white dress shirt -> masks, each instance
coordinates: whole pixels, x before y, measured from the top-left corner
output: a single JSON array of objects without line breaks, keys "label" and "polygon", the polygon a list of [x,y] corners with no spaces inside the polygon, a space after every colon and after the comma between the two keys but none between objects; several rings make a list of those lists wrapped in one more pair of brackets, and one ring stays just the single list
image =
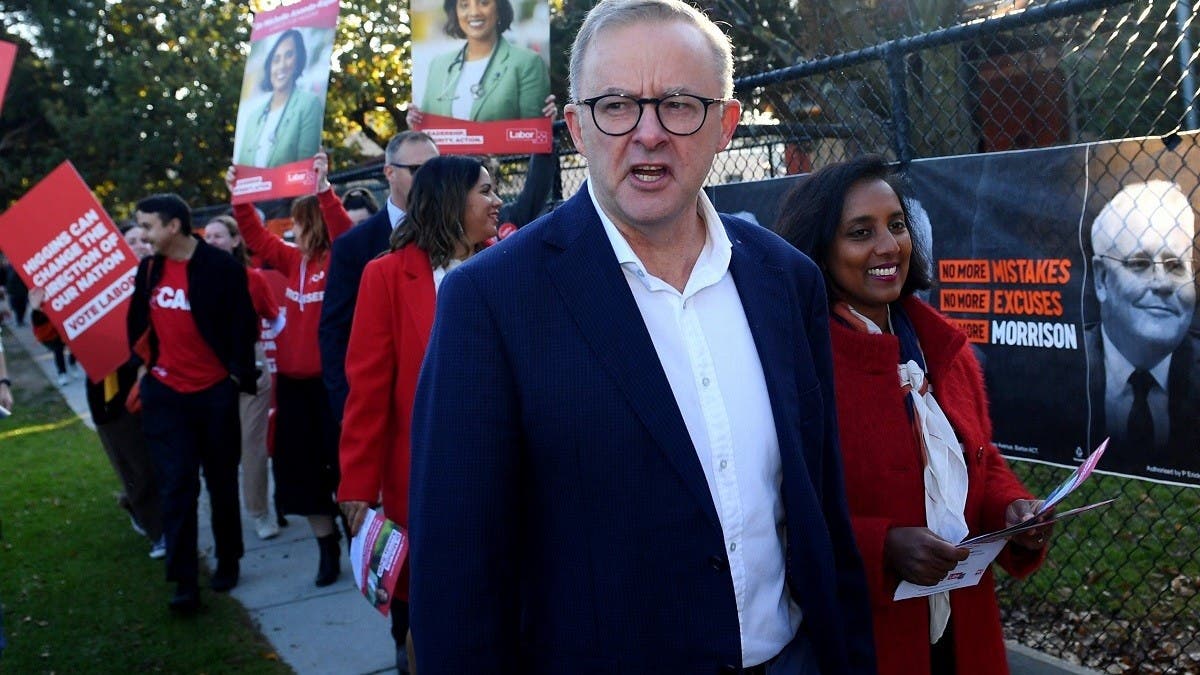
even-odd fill
[{"label": "white dress shirt", "polygon": [[[1106,386],[1105,391],[1105,420],[1109,435],[1115,438],[1125,439],[1129,414],[1132,408],[1134,397],[1133,387],[1128,381],[1135,368],[1110,340],[1105,328],[1101,325],[1104,354]],[[1165,445],[1169,437],[1169,422],[1167,384],[1172,355],[1170,355],[1148,370],[1155,383],[1150,387],[1147,397],[1154,428],[1153,446]],[[1143,439],[1126,439],[1141,442]]]},{"label": "white dress shirt", "polygon": [[394,204],[389,196],[385,203],[388,214],[389,222],[391,223],[393,231],[398,227],[405,214],[405,210]]},{"label": "white dress shirt", "polygon": [[706,227],[706,241],[682,293],[649,272],[597,202],[589,180],[588,189],[658,355],[702,467],[721,523],[738,612],[743,665],[749,667],[768,661],[792,641],[802,619],[801,610],[792,600],[785,583],[785,515],[781,497],[782,474],[777,435],[762,367],[738,292],[729,270],[732,246],[719,217],[704,192],[698,198],[698,211]]}]

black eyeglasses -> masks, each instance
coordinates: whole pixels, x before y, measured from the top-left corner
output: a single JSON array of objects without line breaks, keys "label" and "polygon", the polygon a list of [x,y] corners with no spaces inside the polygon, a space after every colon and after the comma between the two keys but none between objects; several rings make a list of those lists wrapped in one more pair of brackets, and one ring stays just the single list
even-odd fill
[{"label": "black eyeglasses", "polygon": [[1097,257],[1117,262],[1134,274],[1150,276],[1154,267],[1161,265],[1164,271],[1168,276],[1181,278],[1191,276],[1190,265],[1186,260],[1179,258],[1169,258],[1158,260],[1146,257],[1119,258],[1106,255],[1098,255]]},{"label": "black eyeglasses", "polygon": [[406,169],[411,173],[409,174],[414,174],[424,164],[405,164],[390,162],[386,163],[389,166]]},{"label": "black eyeglasses", "polygon": [[679,136],[689,136],[699,131],[705,123],[709,106],[718,103],[724,103],[729,99],[717,99],[685,94],[676,94],[661,98],[641,98],[620,94],[610,94],[577,101],[577,104],[586,105],[591,109],[593,120],[599,130],[606,135],[619,136],[632,132],[640,122],[645,105],[653,104],[658,122],[669,133]]}]

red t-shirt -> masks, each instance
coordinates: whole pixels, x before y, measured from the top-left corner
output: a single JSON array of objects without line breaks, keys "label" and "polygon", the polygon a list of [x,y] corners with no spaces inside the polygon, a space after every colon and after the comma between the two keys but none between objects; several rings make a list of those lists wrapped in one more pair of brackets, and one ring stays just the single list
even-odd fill
[{"label": "red t-shirt", "polygon": [[188,297],[187,261],[165,259],[161,279],[150,295],[150,318],[158,343],[158,359],[151,372],[156,379],[178,393],[193,393],[212,387],[229,376],[228,371],[202,337],[195,322]]}]

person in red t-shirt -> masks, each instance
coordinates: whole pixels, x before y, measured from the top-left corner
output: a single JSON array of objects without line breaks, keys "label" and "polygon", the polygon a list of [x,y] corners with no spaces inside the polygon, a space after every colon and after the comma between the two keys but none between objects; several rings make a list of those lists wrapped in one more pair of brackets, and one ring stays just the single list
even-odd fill
[{"label": "person in red t-shirt", "polygon": [[197,514],[199,472],[202,467],[210,499],[217,566],[210,581],[213,591],[228,591],[237,584],[243,550],[237,476],[240,453],[240,429],[238,419],[238,391],[255,392],[254,344],[259,333],[244,268],[229,255],[208,245],[191,233],[191,210],[177,194],[157,194],[139,201],[136,208],[137,222],[145,229],[156,254],[139,263],[127,320],[130,347],[145,361],[146,374],[139,383],[145,437],[158,468],[168,580],[178,584],[169,608],[186,613],[198,609]]},{"label": "person in red t-shirt", "polygon": [[[320,558],[315,584],[322,587],[333,583],[340,574],[339,535],[334,524],[339,512],[334,497],[338,484],[337,433],[323,379],[316,333],[322,308],[331,241],[352,227],[351,220],[327,179],[327,158],[323,152],[313,158],[319,193],[294,200],[291,212],[296,245],[287,244],[267,231],[252,204],[234,204],[233,211],[245,242],[263,261],[287,276],[284,310],[284,328],[276,335],[276,407],[272,468],[275,480],[276,504],[281,513],[306,516],[317,540]],[[226,176],[231,192],[237,169],[230,167]]]},{"label": "person in red t-shirt", "polygon": [[[240,416],[242,435],[242,464],[243,477],[242,496],[246,510],[254,520],[256,532],[260,539],[269,539],[278,535],[279,527],[271,510],[268,495],[269,487],[267,477],[268,462],[267,441],[268,419],[271,401],[272,378],[264,351],[261,338],[255,345],[256,365],[261,371],[256,386],[258,395],[240,394]],[[249,256],[235,219],[227,214],[211,219],[204,228],[204,240],[209,244],[230,254],[245,266],[254,309],[266,329],[278,331],[281,327],[276,324],[280,315],[280,305],[262,273],[249,265]]]}]

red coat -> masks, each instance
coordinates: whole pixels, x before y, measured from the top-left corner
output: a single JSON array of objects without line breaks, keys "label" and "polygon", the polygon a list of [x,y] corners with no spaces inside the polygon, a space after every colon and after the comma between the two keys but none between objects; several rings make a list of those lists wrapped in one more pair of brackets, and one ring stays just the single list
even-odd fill
[{"label": "red coat", "polygon": [[[899,579],[883,562],[884,536],[891,527],[926,526],[922,461],[898,384],[899,341],[895,336],[863,334],[833,319],[831,326],[838,421],[849,507],[871,594],[877,658],[881,675],[930,673],[928,599],[891,600]],[[929,306],[912,297],[903,302],[918,335],[933,392],[964,447],[968,470],[968,492],[964,515],[972,536],[1004,527],[1006,507],[1014,500],[1031,497],[991,443],[991,425],[981,369],[963,334]],[[951,613],[958,673],[977,675],[1008,673],[992,573],[990,569],[977,586],[951,592]],[[1045,556],[1009,544],[997,560],[1011,574],[1020,578],[1034,572]]]},{"label": "red coat", "polygon": [[[370,262],[364,269],[347,350],[346,371],[349,389],[339,450],[341,474],[337,501],[379,502],[381,493],[384,515],[407,529],[410,465],[410,428],[417,381],[433,324],[435,305],[435,289],[431,265],[427,254],[413,244]],[[407,600],[407,565],[395,592]]]}]

